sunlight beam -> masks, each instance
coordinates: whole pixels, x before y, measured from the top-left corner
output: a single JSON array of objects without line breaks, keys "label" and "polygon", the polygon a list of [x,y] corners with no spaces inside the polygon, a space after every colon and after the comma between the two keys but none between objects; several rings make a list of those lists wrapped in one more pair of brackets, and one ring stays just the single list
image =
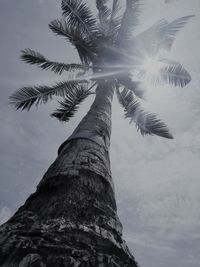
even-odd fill
[{"label": "sunlight beam", "polygon": [[145,82],[151,83],[151,84],[159,78],[161,69],[167,65],[162,61],[160,60],[158,56],[151,56],[147,55],[149,56],[145,56],[138,67],[138,71],[137,76],[138,78]]}]

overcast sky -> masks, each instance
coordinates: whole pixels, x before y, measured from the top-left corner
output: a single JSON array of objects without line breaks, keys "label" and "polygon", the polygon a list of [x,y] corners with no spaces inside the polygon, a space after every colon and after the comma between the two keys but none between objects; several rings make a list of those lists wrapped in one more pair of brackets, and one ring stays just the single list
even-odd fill
[{"label": "overcast sky", "polygon": [[[154,0],[146,0],[144,6],[138,31],[145,29],[159,19],[164,18],[170,21],[179,17],[192,14],[196,15],[178,35],[170,54],[171,59],[179,60],[192,75],[192,81],[186,88],[160,87],[148,88],[147,95],[148,103],[144,105],[151,111],[155,112],[166,122],[175,138],[173,141],[156,137],[141,137],[133,125],[123,118],[123,111],[115,99],[113,110],[113,126],[111,156],[113,178],[115,183],[116,194],[119,215],[124,227],[124,236],[132,252],[142,267],[199,267],[200,257],[200,173],[199,169],[200,161],[200,141],[199,137],[200,127],[200,90],[199,83],[200,55],[199,51],[200,43],[200,0],[184,0],[174,1]],[[19,60],[19,51],[25,48],[31,48],[42,53],[51,59],[75,63],[78,59],[74,50],[61,38],[57,37],[48,29],[47,24],[52,20],[60,17],[60,8],[59,1],[51,0],[0,0],[0,22],[1,28],[0,57],[0,81],[1,85],[0,112],[1,129],[0,134],[0,167],[1,171],[0,188],[0,222],[7,220],[35,189],[43,174],[56,157],[58,147],[71,133],[87,110],[92,98],[85,102],[81,107],[75,119],[67,124],[61,124],[48,116],[55,109],[55,102],[33,109],[29,112],[15,112],[13,108],[8,105],[8,96],[21,86],[40,84],[51,84],[58,80],[56,75],[42,71],[33,66],[29,66]]]}]

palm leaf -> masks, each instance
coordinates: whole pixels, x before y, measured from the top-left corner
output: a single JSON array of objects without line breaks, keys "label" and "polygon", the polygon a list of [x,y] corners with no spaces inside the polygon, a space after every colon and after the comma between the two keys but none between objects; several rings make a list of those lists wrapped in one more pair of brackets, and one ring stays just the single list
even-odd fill
[{"label": "palm leaf", "polygon": [[72,81],[60,82],[53,86],[40,86],[28,87],[24,87],[17,91],[12,95],[10,97],[10,104],[12,104],[17,108],[15,109],[20,109],[24,110],[25,109],[29,110],[32,106],[34,103],[37,107],[40,103],[45,103],[49,100],[51,100],[53,96],[60,96],[64,97],[68,92],[73,90],[79,83],[86,83],[86,81],[82,80],[70,80]]},{"label": "palm leaf", "polygon": [[71,91],[68,91],[65,97],[64,101],[59,101],[60,105],[60,107],[56,109],[56,111],[50,115],[53,117],[55,117],[60,121],[65,121],[65,122],[69,121],[71,117],[73,117],[79,106],[83,101],[85,98],[91,94],[88,90],[88,87],[83,85],[80,85],[76,87]]},{"label": "palm leaf", "polygon": [[106,2],[107,4],[108,0],[96,0],[96,6],[98,10],[98,15],[100,27],[101,32],[105,34],[107,32],[109,23],[109,18],[111,14],[111,10],[107,7]]},{"label": "palm leaf", "polygon": [[139,102],[135,99],[133,93],[125,88],[121,93],[119,89],[117,89],[117,93],[118,99],[120,103],[124,109],[126,118],[130,118],[130,122],[134,121],[135,122],[137,127],[140,131],[142,135],[157,135],[162,137],[171,139],[173,138],[171,134],[169,132],[166,125],[158,119],[157,118],[155,114],[150,114],[144,111],[141,106]]},{"label": "palm leaf", "polygon": [[191,81],[191,77],[189,73],[187,71],[180,63],[163,59],[162,61],[168,64],[160,70],[160,75],[161,79],[170,85],[172,85],[180,87],[184,87]]},{"label": "palm leaf", "polygon": [[32,65],[34,65],[34,64],[39,66],[43,69],[46,70],[50,70],[57,74],[62,74],[64,70],[65,71],[70,71],[79,70],[79,71],[88,69],[88,66],[79,64],[72,63],[74,64],[68,64],[51,61],[50,61],[47,59],[41,54],[30,49],[26,49],[22,51],[21,59],[23,60],[23,61]]},{"label": "palm leaf", "polygon": [[150,28],[138,35],[129,42],[129,48],[133,53],[137,53],[139,51],[138,50],[146,54],[147,52],[150,56],[152,54],[156,54],[159,50],[160,49],[164,49],[168,51],[170,50],[172,46],[177,34],[186,24],[192,16],[193,15],[189,16],[185,16],[175,20],[170,23],[163,19],[159,21],[152,26]]},{"label": "palm leaf", "polygon": [[77,28],[75,27],[80,27],[81,31],[87,33],[91,38],[92,34],[98,32],[98,29],[96,21],[93,17],[91,12],[90,10],[82,0],[62,0],[62,2],[61,6],[63,11],[63,15],[67,18],[68,22],[72,27]]},{"label": "palm leaf", "polygon": [[141,8],[140,10],[141,4],[141,0],[126,0],[126,8],[123,17],[122,16],[121,26],[119,30],[119,32],[117,42],[119,45],[124,46],[128,40],[130,40],[131,37],[134,30],[138,25],[139,19],[139,17],[141,13]]},{"label": "palm leaf", "polygon": [[118,16],[117,16],[119,9],[120,11],[119,0],[113,0],[112,9],[108,8],[107,4],[108,0],[96,0],[96,5],[99,12],[98,13],[98,17],[99,19],[101,32],[103,33],[105,39],[105,36],[111,38],[109,39],[113,40],[112,38],[117,35],[117,33],[120,27],[121,22],[121,18]]},{"label": "palm leaf", "polygon": [[119,0],[113,0],[113,2],[110,18],[109,23],[108,36],[112,36],[113,37],[117,34],[119,29],[121,25],[121,18],[118,14],[121,8],[119,4]]},{"label": "palm leaf", "polygon": [[191,77],[189,73],[187,71],[180,63],[166,59],[163,59],[159,62],[163,64],[162,65],[161,69],[155,74],[151,76],[153,77],[148,77],[148,72],[146,72],[142,70],[141,71],[138,76],[140,79],[141,77],[143,81],[144,80],[147,78],[152,83],[157,85],[165,83],[169,84],[167,85],[172,85],[178,87],[184,87],[191,81]]},{"label": "palm leaf", "polygon": [[173,21],[166,26],[160,34],[160,42],[159,46],[162,48],[166,49],[168,51],[170,50],[172,46],[177,34],[188,22],[190,18],[195,17],[192,15],[188,16],[187,16],[179,18]]},{"label": "palm leaf", "polygon": [[95,56],[96,56],[97,48],[96,43],[88,39],[87,35],[86,35],[77,27],[74,28],[73,26],[69,24],[64,20],[54,20],[49,24],[49,28],[55,33],[64,37],[77,49],[81,61],[87,64],[92,61]]},{"label": "palm leaf", "polygon": [[154,24],[149,28],[143,32],[139,34],[128,42],[127,43],[126,49],[130,52],[137,55],[139,54],[139,57],[143,55],[143,54],[148,55],[156,54],[158,50],[158,47],[160,43],[160,40],[161,32],[164,32],[165,27],[169,24],[168,23],[166,20],[162,19],[160,20]]},{"label": "palm leaf", "polygon": [[120,83],[122,85],[133,92],[137,97],[144,99],[144,96],[145,92],[144,88],[141,87],[141,82],[136,81],[132,81],[132,79],[128,76],[124,76],[123,74],[123,77],[119,77],[118,80]]}]

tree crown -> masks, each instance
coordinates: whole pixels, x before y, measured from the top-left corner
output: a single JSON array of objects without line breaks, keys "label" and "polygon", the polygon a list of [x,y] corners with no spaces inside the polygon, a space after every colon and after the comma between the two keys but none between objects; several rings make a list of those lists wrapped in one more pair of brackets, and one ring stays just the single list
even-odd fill
[{"label": "tree crown", "polygon": [[141,103],[141,99],[143,99],[145,90],[143,81],[147,81],[154,84],[166,83],[170,85],[182,87],[186,86],[191,80],[191,76],[181,64],[175,61],[160,57],[160,50],[170,51],[177,34],[185,25],[192,16],[187,16],[179,18],[169,23],[165,20],[160,20],[142,33],[135,35],[135,30],[139,23],[139,19],[141,12],[142,0],[126,0],[126,6],[123,13],[120,4],[121,0],[112,0],[110,7],[107,0],[96,0],[96,7],[98,11],[98,17],[94,17],[90,9],[83,0],[61,0],[62,19],[53,20],[48,26],[55,34],[63,37],[74,46],[79,55],[81,63],[62,63],[49,60],[41,54],[30,49],[26,49],[22,51],[21,57],[24,62],[36,65],[45,70],[49,70],[61,76],[65,72],[69,73],[69,78],[52,86],[34,86],[24,87],[17,91],[10,97],[11,103],[15,105],[16,109],[28,110],[35,104],[45,103],[53,98],[53,96],[60,96],[64,99],[58,103],[61,105],[51,115],[61,121],[68,121],[76,112],[80,103],[91,94],[95,92],[95,86],[101,81],[111,81],[116,91],[119,102],[123,106],[125,113],[125,117],[135,122],[142,135],[153,134],[168,138],[173,138],[165,124],[158,119],[155,114],[151,114],[143,110]]}]

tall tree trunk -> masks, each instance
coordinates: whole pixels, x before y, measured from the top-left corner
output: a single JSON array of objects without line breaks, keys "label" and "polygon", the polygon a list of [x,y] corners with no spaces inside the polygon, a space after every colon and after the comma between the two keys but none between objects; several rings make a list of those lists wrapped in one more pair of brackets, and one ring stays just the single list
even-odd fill
[{"label": "tall tree trunk", "polygon": [[122,226],[117,215],[113,184],[110,169],[109,150],[111,127],[111,104],[114,90],[112,86],[109,82],[105,82],[98,85],[95,99],[89,111],[69,139],[61,145],[58,157],[48,170],[39,184],[35,193],[30,196],[25,203],[14,215],[9,221],[0,227],[0,266],[39,267],[59,267],[63,266],[76,267],[102,267],[106,266],[134,267],[138,266],[122,238]]}]

